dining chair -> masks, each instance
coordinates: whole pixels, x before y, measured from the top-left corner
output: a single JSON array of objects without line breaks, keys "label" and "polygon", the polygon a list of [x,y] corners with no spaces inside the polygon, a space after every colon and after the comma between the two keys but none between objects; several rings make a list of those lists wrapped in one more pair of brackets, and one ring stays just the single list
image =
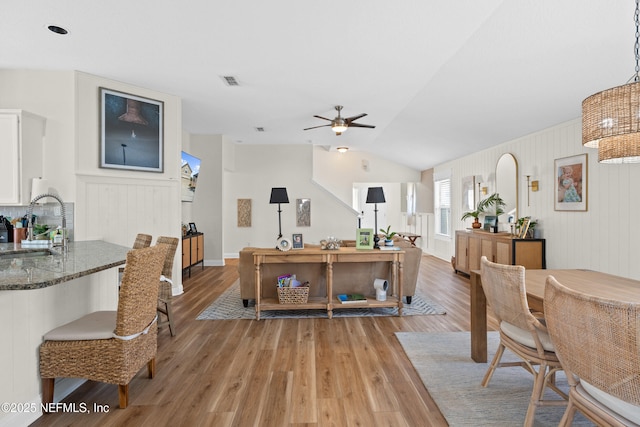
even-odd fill
[{"label": "dining chair", "polygon": [[601,298],[569,289],[557,281],[552,275],[545,282],[544,307],[548,330],[566,374],[570,386],[568,405],[560,425],[570,426],[577,410],[599,426],[640,426],[640,304]]},{"label": "dining chair", "polygon": [[149,377],[153,378],[155,371],[155,359],[157,351],[157,311],[158,281],[166,255],[166,246],[157,246],[129,251],[126,258],[126,265],[116,311],[97,311],[47,332],[39,349],[39,363],[42,386],[42,401],[45,405],[53,402],[55,379],[62,377],[73,377],[114,384],[118,385],[120,408],[126,408],[128,403],[129,382],[146,363]]},{"label": "dining chair", "polygon": [[[553,344],[548,334],[543,320],[539,319],[531,313],[528,305],[525,284],[525,270],[524,266],[498,264],[488,261],[484,255],[481,259],[481,275],[482,285],[488,304],[492,309],[499,325],[500,343],[495,355],[481,383],[483,387],[487,387],[497,367],[521,366],[534,375],[534,382],[524,426],[533,426],[537,406],[549,406],[566,405],[568,396],[555,385],[555,373],[562,369],[560,362],[555,354]],[[501,362],[505,347],[522,359],[517,362]],[[548,386],[563,398],[543,400],[544,391]]]},{"label": "dining chair", "polygon": [[[159,285],[158,307],[157,309],[159,318],[158,323],[158,328],[168,324],[171,336],[175,336],[176,332],[175,327],[172,308],[172,302],[173,294],[172,290],[173,284],[171,280],[175,254],[179,243],[179,239],[173,237],[159,236],[156,241],[156,245],[166,245],[167,252]],[[163,321],[163,316],[167,318]]]},{"label": "dining chair", "polygon": [[[132,249],[138,249],[145,248],[150,246],[152,240],[152,236],[147,234],[141,233],[137,234]],[[120,284],[122,279],[122,275],[124,272],[124,267],[120,267],[118,270],[118,279]]]}]

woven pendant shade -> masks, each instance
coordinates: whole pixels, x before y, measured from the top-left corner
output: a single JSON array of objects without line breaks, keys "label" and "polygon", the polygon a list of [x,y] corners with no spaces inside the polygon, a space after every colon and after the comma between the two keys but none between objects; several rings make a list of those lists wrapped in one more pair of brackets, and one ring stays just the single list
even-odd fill
[{"label": "woven pendant shade", "polygon": [[599,162],[606,163],[635,163],[640,162],[640,81],[627,84],[602,91],[585,99],[582,104],[582,142],[585,147],[598,148],[599,154]]}]

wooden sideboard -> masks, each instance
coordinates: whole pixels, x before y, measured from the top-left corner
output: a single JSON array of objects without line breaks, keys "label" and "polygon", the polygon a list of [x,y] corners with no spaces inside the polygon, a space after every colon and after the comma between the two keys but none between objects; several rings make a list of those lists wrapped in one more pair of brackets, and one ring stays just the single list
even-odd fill
[{"label": "wooden sideboard", "polygon": [[[338,307],[342,309],[369,307],[398,307],[398,315],[402,315],[402,294],[404,251],[358,250],[353,247],[343,247],[337,250],[325,250],[314,248],[284,252],[274,249],[260,249],[253,252],[255,271],[255,299],[256,319],[260,320],[260,310],[280,310],[319,309],[326,310],[330,319],[332,317],[333,308]],[[325,291],[318,297],[310,297],[306,304],[280,304],[277,298],[262,298],[262,288],[261,265],[266,264],[315,264],[313,263],[323,264],[325,272]],[[397,295],[388,295],[384,302],[368,297],[366,303],[342,304],[336,301],[336,295],[342,293],[351,293],[352,289],[334,289],[333,284],[334,264],[341,263],[370,263],[388,261],[391,266],[391,289],[397,289]],[[270,286],[276,286],[273,282]]]},{"label": "wooden sideboard", "polygon": [[482,256],[486,256],[488,260],[497,263],[511,265],[522,265],[529,269],[546,269],[545,239],[519,239],[508,233],[494,233],[476,230],[457,230],[455,237],[455,263],[454,268],[456,272],[461,272],[469,275],[471,271],[480,269],[480,260]]},{"label": "wooden sideboard", "polygon": [[202,268],[204,268],[204,233],[196,233],[183,236],[182,245],[182,270],[188,269],[189,277],[191,277],[191,267],[200,263],[202,264]]}]

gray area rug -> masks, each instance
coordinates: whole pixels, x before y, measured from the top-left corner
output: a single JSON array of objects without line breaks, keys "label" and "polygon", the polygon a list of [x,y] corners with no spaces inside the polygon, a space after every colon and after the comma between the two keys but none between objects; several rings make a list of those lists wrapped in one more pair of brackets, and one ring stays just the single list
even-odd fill
[{"label": "gray area rug", "polygon": [[[208,307],[198,315],[197,320],[251,319],[255,319],[255,309],[254,302],[250,301],[249,306],[245,308],[240,297],[240,290],[239,281],[237,281]],[[431,301],[416,288],[416,294],[412,297],[412,304],[403,304],[403,316],[418,315],[427,315],[446,314],[444,308]],[[334,308],[332,317],[397,316],[397,308],[356,308],[344,309]],[[260,319],[277,318],[297,318],[301,317],[316,318],[327,318],[327,312],[322,310],[271,310],[261,311]]]},{"label": "gray area rug", "polygon": [[[470,357],[470,336],[468,332],[441,333],[419,333],[397,332],[396,335],[408,357],[451,427],[474,426],[510,427],[523,425],[533,385],[533,376],[520,367],[504,367],[496,370],[488,387],[484,388],[480,385],[489,363],[476,363]],[[565,407],[553,407],[547,406],[536,409],[535,426],[557,426],[563,415]],[[488,360],[491,361],[499,344],[499,336],[497,332],[489,332],[488,347]],[[578,412],[574,420],[573,426],[594,426]],[[562,373],[557,375],[557,382],[564,391],[568,391],[566,377]],[[506,349],[503,361],[519,359]],[[546,390],[546,398],[554,399],[559,397],[554,391]]]}]

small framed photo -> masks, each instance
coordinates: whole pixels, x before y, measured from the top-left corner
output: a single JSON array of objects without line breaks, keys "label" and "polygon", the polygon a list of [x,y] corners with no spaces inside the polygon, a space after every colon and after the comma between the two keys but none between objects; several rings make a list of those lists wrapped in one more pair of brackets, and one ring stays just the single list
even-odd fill
[{"label": "small framed photo", "polygon": [[356,243],[356,249],[373,249],[374,243],[374,234],[373,229],[367,228],[357,228]]},{"label": "small framed photo", "polygon": [[557,159],[554,161],[555,171],[555,200],[554,207],[556,211],[587,211],[587,154],[583,154]]},{"label": "small framed photo", "polygon": [[303,235],[301,234],[292,234],[292,249],[303,249],[304,247],[303,239]]},{"label": "small framed photo", "polygon": [[486,231],[492,231],[491,228],[497,225],[496,222],[497,216],[487,215],[484,218],[484,225],[483,229]]},{"label": "small framed photo", "polygon": [[196,224],[192,222],[190,222],[189,225],[189,234],[196,234],[198,232],[196,226]]},{"label": "small framed photo", "polygon": [[153,172],[163,172],[163,102],[112,90],[100,87],[100,168],[107,168]]}]

